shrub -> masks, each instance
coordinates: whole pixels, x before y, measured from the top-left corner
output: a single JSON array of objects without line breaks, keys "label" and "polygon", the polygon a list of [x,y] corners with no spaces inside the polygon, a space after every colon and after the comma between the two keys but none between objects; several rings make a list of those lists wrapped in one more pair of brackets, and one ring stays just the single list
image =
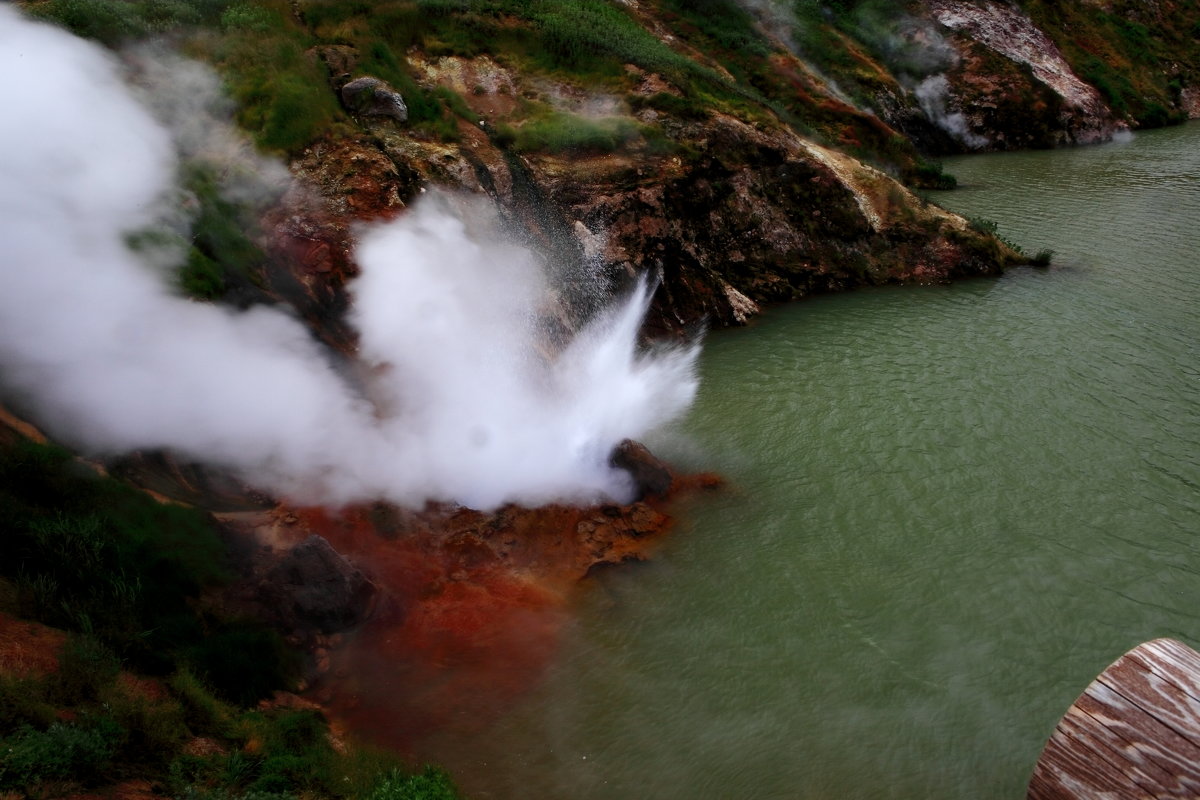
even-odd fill
[{"label": "shrub", "polygon": [[1083,64],[1081,77],[1100,91],[1113,111],[1122,116],[1130,114],[1130,100],[1137,93],[1127,77],[1097,57],[1089,56]]},{"label": "shrub", "polygon": [[179,286],[185,294],[196,299],[209,300],[216,300],[224,294],[227,286],[220,265],[194,246],[189,249],[186,261],[179,275]]},{"label": "shrub", "polygon": [[115,679],[120,669],[120,664],[113,652],[90,635],[73,635],[68,638],[59,659],[59,670],[52,676],[51,689],[53,697],[63,703],[71,705],[96,698],[101,689],[111,684]]},{"label": "shrub", "polygon": [[766,56],[770,50],[756,28],[752,17],[743,6],[733,0],[669,0],[667,5],[686,19],[721,47],[743,57],[747,55]]},{"label": "shrub", "polygon": [[327,92],[323,86],[303,77],[290,75],[279,77],[273,88],[273,94],[265,111],[263,124],[258,137],[260,143],[265,149],[286,152],[295,152],[312,141],[332,121],[328,114],[322,113],[321,99]]},{"label": "shrub", "polygon": [[341,756],[335,752],[330,742],[328,727],[323,715],[315,710],[271,710],[242,713],[228,732],[244,742],[253,742],[255,755],[232,754],[223,760],[202,765],[194,765],[189,777],[192,782],[218,782],[229,788],[246,788],[255,793],[313,792],[324,796],[345,794],[345,784],[351,781],[347,774],[340,780]]},{"label": "shrub", "polygon": [[921,161],[909,175],[909,179],[913,185],[919,188],[943,190],[953,189],[957,187],[957,180],[955,176],[944,171],[943,165],[939,162],[927,162]]},{"label": "shrub", "polygon": [[257,793],[285,793],[297,788],[304,788],[309,782],[308,773],[314,764],[292,754],[285,754],[270,757],[264,760],[259,769],[259,777],[250,785],[250,791]]},{"label": "shrub", "polygon": [[223,699],[242,706],[251,705],[268,696],[276,689],[293,684],[299,671],[298,657],[286,647],[280,636],[259,623],[242,621],[228,623],[190,645],[183,653],[183,657],[198,677]]},{"label": "shrub", "polygon": [[454,90],[444,87],[440,87],[433,92],[454,114],[463,119],[474,124],[478,124],[481,117],[470,108],[463,97]]},{"label": "shrub", "polygon": [[271,718],[272,724],[267,728],[265,748],[268,753],[280,755],[301,753],[315,749],[322,750],[328,746],[328,733],[325,718],[320,712],[313,710],[298,710],[280,713]]},{"label": "shrub", "polygon": [[262,792],[258,791],[232,792],[225,788],[213,789],[207,789],[193,785],[187,785],[174,792],[174,796],[179,800],[296,800],[295,796],[289,793]]},{"label": "shrub", "polygon": [[1020,256],[1024,256],[1024,252],[1020,246],[1014,242],[999,234],[998,229],[998,224],[996,221],[981,217],[967,217],[969,227],[976,232],[982,234],[989,236],[1002,243]]},{"label": "shrub", "polygon": [[22,678],[0,674],[0,737],[10,734],[23,726],[31,726],[43,728],[51,724],[55,719],[54,708],[46,699],[47,692],[46,679]]},{"label": "shrub", "polygon": [[[458,0],[418,0],[418,7],[424,16],[437,25],[438,36],[445,41],[473,48],[489,49],[495,41],[503,41],[513,51],[522,51],[537,65],[545,69],[595,77],[621,78],[623,64],[630,63],[663,75],[683,88],[695,80],[712,86],[724,86],[724,81],[716,73],[677,53],[644,28],[619,5],[603,0],[482,0],[474,3]],[[526,21],[530,25],[524,34],[529,41],[513,41],[511,31],[488,24],[487,20],[500,16],[513,16]]]},{"label": "shrub", "polygon": [[59,779],[70,779],[86,783],[93,782],[107,770],[125,732],[112,721],[102,718],[89,725],[54,723],[42,732],[26,726],[10,737],[0,740],[0,789],[25,789],[44,781]]},{"label": "shrub", "polygon": [[1178,121],[1171,111],[1159,102],[1149,102],[1141,112],[1136,115],[1136,121],[1140,127],[1148,128],[1163,127]]},{"label": "shrub", "polygon": [[135,681],[116,681],[98,694],[98,698],[109,717],[127,732],[119,757],[123,762],[158,767],[165,766],[182,745],[191,735],[185,723],[182,705],[175,699],[157,694],[154,689],[148,689]]},{"label": "shrub", "polygon": [[969,227],[977,232],[992,235],[996,235],[998,228],[998,222],[987,218],[976,216],[967,217]]},{"label": "shrub", "polygon": [[220,778],[222,784],[233,787],[242,787],[248,785],[258,774],[262,763],[261,759],[247,754],[241,751],[235,751],[228,754],[223,763]]},{"label": "shrub", "polygon": [[169,685],[174,695],[181,703],[185,722],[194,734],[225,737],[230,735],[230,728],[237,714],[236,709],[216,697],[212,693],[195,675],[189,668],[183,667],[170,678]]},{"label": "shrub", "polygon": [[146,27],[138,17],[132,4],[116,0],[51,0],[28,8],[30,13],[61,25],[79,36],[96,40],[109,45],[114,45],[125,39],[144,35],[147,31]]},{"label": "shrub", "polygon": [[223,186],[215,168],[200,162],[189,162],[181,169],[181,183],[195,201],[196,212],[191,227],[191,248],[180,276],[181,287],[188,295],[202,299],[217,299],[230,288],[260,282],[266,255],[250,236],[257,230],[257,223],[252,209],[227,199],[223,193]]},{"label": "shrub", "polygon": [[398,771],[391,772],[383,779],[369,796],[369,800],[457,800],[459,796],[457,790],[447,774],[442,769],[426,766],[422,772],[415,774],[404,774]]},{"label": "shrub", "polygon": [[295,28],[290,19],[277,11],[259,8],[252,16],[232,13],[231,25],[217,45],[211,57],[225,78],[228,90],[238,104],[237,122],[253,135],[260,148],[283,153],[296,152],[324,134],[345,117],[327,83],[327,74],[317,61],[305,58],[304,50],[309,44],[307,36]]}]

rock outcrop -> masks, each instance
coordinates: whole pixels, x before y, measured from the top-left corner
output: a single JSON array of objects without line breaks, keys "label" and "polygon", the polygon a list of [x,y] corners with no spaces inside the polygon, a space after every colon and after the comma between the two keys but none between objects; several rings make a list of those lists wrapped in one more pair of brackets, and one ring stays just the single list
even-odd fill
[{"label": "rock outcrop", "polygon": [[1096,88],[1083,81],[1073,70],[1053,40],[1016,6],[994,2],[976,3],[965,0],[929,0],[931,17],[951,32],[948,39],[958,54],[957,65],[949,71],[948,102],[961,114],[976,146],[971,149],[1008,149],[1094,143],[1111,139],[1115,132],[1128,130],[1128,123],[1117,118]]},{"label": "rock outcrop", "polygon": [[[594,302],[595,287],[585,284],[599,274],[618,287],[644,274],[660,282],[646,330],[655,335],[673,335],[698,324],[742,325],[765,304],[866,285],[940,282],[963,276],[995,274],[1017,256],[960,219],[920,200],[891,176],[835,149],[821,146],[778,122],[750,124],[728,114],[710,113],[698,119],[676,119],[657,112],[640,117],[662,127],[676,144],[660,153],[643,143],[619,152],[511,153],[499,132],[513,90],[544,96],[567,95],[570,87],[530,82],[489,62],[445,57],[425,64],[427,85],[450,90],[466,76],[487,76],[465,100],[484,123],[459,122],[459,143],[448,145],[410,134],[385,123],[362,119],[367,135],[355,141],[319,142],[293,162],[293,168],[326,202],[324,214],[288,215],[275,228],[282,262],[292,262],[291,286],[301,285],[308,300],[293,300],[308,318],[321,322],[320,308],[340,308],[340,287],[355,269],[346,259],[350,222],[399,212],[427,185],[450,186],[491,197],[508,229],[546,254],[564,278],[563,296],[570,303]],[[642,81],[659,86],[663,79],[647,75]]]},{"label": "rock outcrop", "polygon": [[350,81],[341,87],[340,94],[342,101],[348,110],[357,115],[364,116],[389,118],[399,122],[406,122],[408,118],[408,110],[402,96],[383,80],[369,76],[365,76]]},{"label": "rock outcrop", "polygon": [[350,628],[366,618],[376,589],[366,576],[319,535],[313,535],[291,548],[265,576],[258,586],[261,602],[278,616],[278,626],[286,630],[315,630],[325,634],[334,633]]},{"label": "rock outcrop", "polygon": [[622,441],[612,453],[609,460],[610,465],[627,472],[631,477],[635,491],[635,500],[644,500],[647,496],[666,497],[670,490],[673,482],[673,476],[669,467],[654,456],[644,445],[629,439]]}]

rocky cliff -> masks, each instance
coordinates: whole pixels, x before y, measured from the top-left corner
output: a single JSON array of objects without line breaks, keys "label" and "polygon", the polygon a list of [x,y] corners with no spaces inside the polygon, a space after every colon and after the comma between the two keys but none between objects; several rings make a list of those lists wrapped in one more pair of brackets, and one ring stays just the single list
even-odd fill
[{"label": "rocky cliff", "polygon": [[1098,142],[1132,127],[1171,122],[1197,113],[1200,12],[1190,3],[927,1],[922,2],[740,3],[730,0],[592,0],[583,3],[428,0],[211,3],[208,19],[143,20],[135,3],[110,4],[88,19],[60,0],[26,3],[29,10],[116,45],[151,29],[167,29],[185,51],[216,66],[238,104],[238,118],[264,148],[286,154],[293,174],[321,200],[266,208],[259,286],[299,308],[333,343],[351,346],[341,322],[343,284],[356,271],[348,256],[353,223],[399,213],[429,186],[445,186],[491,197],[510,234],[531,243],[566,276],[564,296],[585,316],[591,290],[581,284],[601,275],[610,288],[645,273],[661,279],[650,328],[664,334],[704,321],[716,326],[742,323],[763,304],[871,284],[924,282],[995,273],[1021,256],[914,195],[911,189],[952,183],[929,159],[940,153]]},{"label": "rocky cliff", "polygon": [[[1200,83],[1200,48],[1197,44],[1197,8],[1186,2],[1137,3],[1091,1],[1048,3],[1037,0],[933,0],[892,4],[865,1],[845,3],[797,3],[806,32],[799,38],[806,53],[840,85],[850,101],[873,112],[920,144],[925,152],[955,152],[1047,147],[1104,141],[1129,128],[1161,126],[1196,117],[1197,87]],[[834,39],[812,30],[835,30]],[[838,49],[855,53],[853,62]]]}]

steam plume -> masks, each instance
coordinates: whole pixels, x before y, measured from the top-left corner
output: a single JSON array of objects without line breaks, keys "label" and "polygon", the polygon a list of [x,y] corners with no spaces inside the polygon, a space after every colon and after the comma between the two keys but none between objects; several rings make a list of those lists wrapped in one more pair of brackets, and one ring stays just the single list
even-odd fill
[{"label": "steam plume", "polygon": [[793,34],[797,21],[794,12],[788,5],[777,0],[736,0],[738,4],[756,20],[769,35],[773,36],[785,44],[790,50],[796,50]]},{"label": "steam plume", "polygon": [[966,117],[960,112],[951,112],[947,110],[947,100],[949,96],[949,81],[943,73],[925,78],[915,87],[914,94],[922,110],[929,119],[961,143],[972,149],[979,149],[987,146],[990,142],[987,138],[970,130]]},{"label": "steam plume", "polygon": [[694,348],[640,354],[635,337],[650,295],[644,286],[608,310],[557,351],[542,346],[537,322],[545,287],[534,259],[525,251],[479,243],[447,201],[428,202],[394,223],[364,231],[359,256],[363,272],[352,288],[363,357],[374,369],[369,401],[291,315],[261,306],[246,312],[188,301],[170,292],[164,274],[130,252],[123,236],[160,218],[159,205],[171,196],[178,163],[172,136],[123,85],[119,65],[99,48],[0,6],[0,67],[9,78],[0,91],[0,219],[5,243],[0,269],[0,386],[34,408],[39,422],[72,443],[101,454],[162,447],[236,470],[250,482],[306,501],[343,502],[381,497],[408,503],[445,498],[484,508],[510,501],[589,500],[626,493],[624,476],[607,465],[607,453],[622,437],[639,435],[684,410],[695,393]]}]

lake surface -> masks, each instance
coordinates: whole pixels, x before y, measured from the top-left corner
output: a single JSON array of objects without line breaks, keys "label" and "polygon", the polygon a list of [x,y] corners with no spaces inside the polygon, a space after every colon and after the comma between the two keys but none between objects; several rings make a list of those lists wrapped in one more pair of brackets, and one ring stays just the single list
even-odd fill
[{"label": "lake surface", "polygon": [[1020,798],[1045,740],[1073,700],[1105,666],[1141,641],[1164,635],[1200,643],[1200,124],[1139,135],[1129,142],[1074,150],[971,157],[946,163],[964,188],[935,198],[954,211],[996,219],[1001,233],[1031,252],[1050,247],[1058,253],[1051,270],[1016,269],[1002,278],[937,287],[867,291],[773,308],[752,328],[712,334],[702,356],[703,390],[682,434],[658,445],[676,460],[727,474],[730,490],[686,505],[676,532],[656,561],[607,573],[587,595],[550,674],[518,708],[483,734],[445,737],[430,747],[475,798],[702,800],[706,798]]}]

